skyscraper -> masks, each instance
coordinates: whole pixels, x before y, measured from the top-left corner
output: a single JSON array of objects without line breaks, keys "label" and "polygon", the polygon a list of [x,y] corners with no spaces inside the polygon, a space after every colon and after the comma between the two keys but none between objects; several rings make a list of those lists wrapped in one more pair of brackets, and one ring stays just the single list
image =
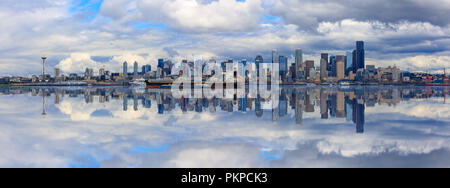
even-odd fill
[{"label": "skyscraper", "polygon": [[142,67],[142,74],[147,74],[145,73],[151,72],[151,65],[145,65],[143,66]]},{"label": "skyscraper", "polygon": [[156,67],[163,69],[164,69],[164,59],[158,59],[158,66]]},{"label": "skyscraper", "polygon": [[54,77],[56,78],[60,77],[60,69],[58,68],[54,68]]},{"label": "skyscraper", "polygon": [[138,64],[136,60],[134,63],[134,70],[133,75],[136,76],[138,75]]},{"label": "skyscraper", "polygon": [[286,81],[287,79],[286,75],[288,70],[288,60],[287,56],[281,55],[279,55],[279,73],[282,80],[282,81]]},{"label": "skyscraper", "polygon": [[127,77],[128,75],[128,64],[126,60],[123,64],[123,73],[124,77]]},{"label": "skyscraper", "polygon": [[362,41],[357,41],[356,44],[356,68],[355,73],[357,69],[364,69],[365,67],[365,57],[364,42]]},{"label": "skyscraper", "polygon": [[353,67],[352,69],[353,63],[353,54],[351,52],[347,52],[346,55],[346,63],[345,67],[346,71],[344,72],[346,72],[346,76],[348,76],[351,70],[352,71],[353,71]]},{"label": "skyscraper", "polygon": [[322,81],[326,80],[326,79],[328,76],[328,65],[327,60],[322,58],[320,64],[320,76]]},{"label": "skyscraper", "polygon": [[304,69],[306,73],[306,77],[308,80],[311,76],[311,69],[314,68],[315,64],[316,63],[312,60],[308,60],[306,61],[305,62],[305,69]]},{"label": "skyscraper", "polygon": [[296,49],[295,52],[295,60],[296,70],[297,74],[300,74],[299,71],[304,71],[303,64],[303,54],[302,49]]},{"label": "skyscraper", "polygon": [[272,52],[272,63],[279,63],[279,57],[278,53],[276,49],[275,48]]},{"label": "skyscraper", "polygon": [[258,55],[255,59],[256,68],[257,74],[258,78],[259,76],[259,72],[260,64],[263,63],[263,57],[260,55]]},{"label": "skyscraper", "polygon": [[339,55],[337,56],[336,57],[336,77],[339,79],[337,80],[341,80],[345,78],[345,56],[343,55]]},{"label": "skyscraper", "polygon": [[329,67],[328,65],[329,76],[332,77],[336,77],[337,75],[337,71],[336,56],[330,56]]}]

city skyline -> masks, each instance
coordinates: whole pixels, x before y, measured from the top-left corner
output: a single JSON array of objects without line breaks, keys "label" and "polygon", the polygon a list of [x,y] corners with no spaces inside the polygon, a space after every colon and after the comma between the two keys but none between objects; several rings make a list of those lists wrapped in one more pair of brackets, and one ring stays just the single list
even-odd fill
[{"label": "city skyline", "polygon": [[[371,45],[366,47],[366,64],[381,66],[396,65],[403,70],[428,71],[432,73],[442,73],[442,69],[450,67],[450,53],[448,41],[450,34],[449,22],[446,18],[450,8],[448,1],[434,0],[421,3],[411,0],[406,3],[394,2],[379,3],[379,1],[366,0],[357,6],[345,1],[322,0],[318,1],[302,0],[298,1],[284,0],[279,1],[263,0],[230,1],[220,0],[209,1],[195,0],[182,1],[178,0],[163,1],[131,0],[93,0],[89,1],[69,0],[50,1],[38,0],[25,0],[19,4],[14,1],[1,1],[0,15],[4,20],[0,26],[5,29],[0,37],[4,43],[0,45],[0,76],[34,74],[41,66],[35,58],[44,55],[48,56],[47,66],[52,67],[59,65],[62,72],[82,72],[86,66],[99,70],[103,66],[111,67],[111,71],[120,71],[124,61],[135,62],[157,66],[155,59],[166,57],[178,62],[184,59],[195,59],[193,57],[246,59],[253,60],[257,54],[262,54],[265,59],[270,59],[272,49],[278,49],[278,53],[288,56],[292,62],[295,55],[293,49],[302,48],[304,58],[320,62],[320,54],[325,52],[337,55],[343,55],[353,49],[353,41],[362,40]],[[315,12],[316,7],[321,7],[325,10],[336,10]],[[332,8],[332,4],[339,5]]]}]

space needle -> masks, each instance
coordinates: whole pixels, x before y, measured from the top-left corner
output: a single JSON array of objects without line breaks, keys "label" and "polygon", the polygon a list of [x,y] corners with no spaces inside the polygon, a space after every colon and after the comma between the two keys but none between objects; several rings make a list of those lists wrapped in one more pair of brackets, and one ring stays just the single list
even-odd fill
[{"label": "space needle", "polygon": [[41,58],[43,61],[43,65],[42,78],[43,82],[45,79],[45,62],[47,58],[46,56],[42,56]]}]

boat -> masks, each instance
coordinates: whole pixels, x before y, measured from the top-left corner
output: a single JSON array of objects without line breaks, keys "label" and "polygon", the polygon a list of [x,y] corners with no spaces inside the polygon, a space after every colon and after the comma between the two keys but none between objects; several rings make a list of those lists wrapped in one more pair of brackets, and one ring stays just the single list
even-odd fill
[{"label": "boat", "polygon": [[147,84],[146,85],[146,80],[144,79],[135,79],[137,80],[132,80],[134,81],[130,82],[131,87],[136,88],[146,88]]},{"label": "boat", "polygon": [[166,79],[161,79],[159,80],[146,80],[144,81],[146,85],[146,88],[150,89],[154,89],[161,88],[163,86],[168,87],[166,86],[171,86],[173,82],[172,80]]}]

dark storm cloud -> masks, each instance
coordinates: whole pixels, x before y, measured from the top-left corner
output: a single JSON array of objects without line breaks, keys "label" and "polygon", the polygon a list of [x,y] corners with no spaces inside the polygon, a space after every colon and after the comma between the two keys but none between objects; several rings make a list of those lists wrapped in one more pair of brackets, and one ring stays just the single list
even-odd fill
[{"label": "dark storm cloud", "polygon": [[445,0],[361,0],[357,1],[349,0],[342,0],[338,1],[334,0],[280,0],[273,5],[272,14],[282,17],[286,23],[299,25],[301,29],[309,30],[314,30],[319,23],[325,21],[335,22],[345,19],[352,19],[360,21],[379,21],[389,23],[396,23],[400,21],[421,22],[426,22],[440,26],[447,26],[450,22],[449,16],[450,8],[450,3]]}]

